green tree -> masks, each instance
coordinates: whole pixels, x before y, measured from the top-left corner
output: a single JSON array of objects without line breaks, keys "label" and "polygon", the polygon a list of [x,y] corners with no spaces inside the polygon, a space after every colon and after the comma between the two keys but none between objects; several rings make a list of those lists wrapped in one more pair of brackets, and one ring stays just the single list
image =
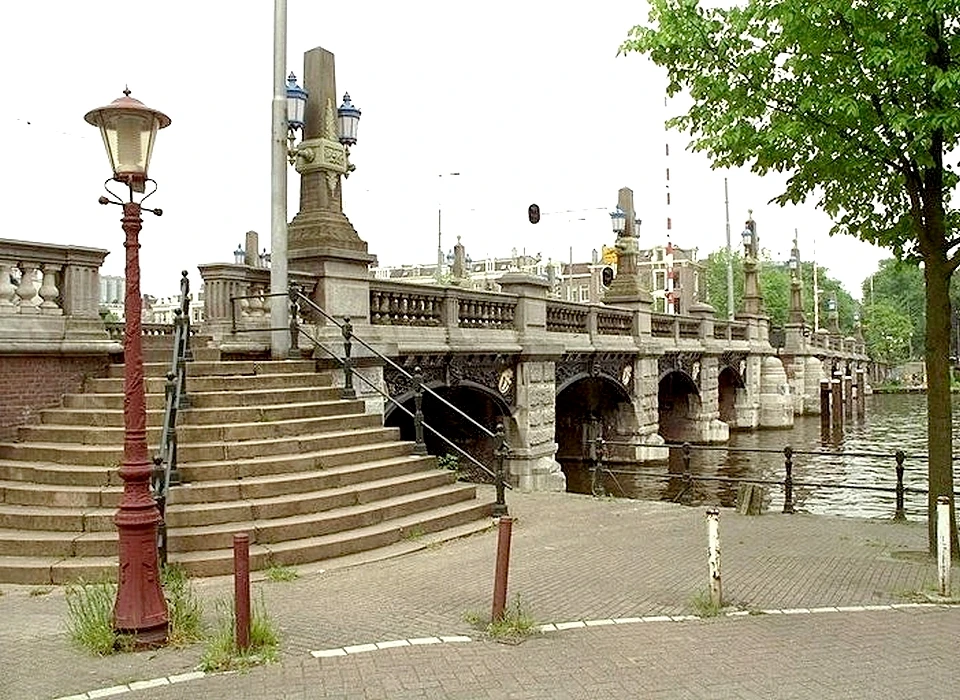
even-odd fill
[{"label": "green tree", "polygon": [[864,327],[864,336],[869,355],[876,360],[888,364],[896,364],[909,359],[911,352],[911,338],[914,328],[912,319],[894,305],[885,300],[866,305],[866,313]]},{"label": "green tree", "polygon": [[906,355],[896,359],[901,360],[911,359],[923,348],[926,326],[923,272],[915,265],[907,261],[888,259],[880,262],[878,270],[862,284],[865,303],[865,325],[874,325],[873,314],[879,312],[886,315],[879,323],[884,324],[888,319],[887,309],[893,309],[906,318],[910,329],[906,341],[908,350]]},{"label": "green tree", "polygon": [[649,25],[633,27],[620,51],[645,53],[667,70],[669,95],[687,90],[693,105],[669,124],[691,134],[693,150],[705,152],[716,168],[748,166],[759,175],[775,172],[789,174],[784,191],[775,201],[782,204],[813,200],[835,220],[831,233],[846,233],[893,248],[898,257],[913,256],[922,261],[926,290],[925,360],[928,380],[929,547],[934,551],[937,496],[949,496],[953,550],[959,554],[953,488],[948,348],[950,331],[949,282],[959,260],[955,235],[960,213],[951,201],[958,174],[944,159],[960,142],[960,113],[955,104],[960,81],[960,0],[817,0],[749,0],[730,8],[701,8],[696,0],[650,0]]}]

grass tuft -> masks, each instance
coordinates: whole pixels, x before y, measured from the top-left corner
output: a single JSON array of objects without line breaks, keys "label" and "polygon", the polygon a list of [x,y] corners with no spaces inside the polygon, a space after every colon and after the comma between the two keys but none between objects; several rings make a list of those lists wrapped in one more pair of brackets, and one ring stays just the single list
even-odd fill
[{"label": "grass tuft", "polygon": [[696,615],[702,618],[710,618],[719,616],[723,610],[723,606],[715,604],[709,591],[701,591],[692,599],[692,606]]},{"label": "grass tuft", "polygon": [[112,617],[117,588],[115,583],[105,581],[92,583],[81,580],[66,586],[65,593],[68,611],[67,622],[67,631],[72,641],[79,646],[101,656],[111,654],[117,649],[117,636],[113,628]]},{"label": "grass tuft", "polygon": [[539,626],[535,619],[524,609],[519,594],[514,597],[513,603],[506,608],[502,619],[486,622],[487,618],[474,611],[464,613],[463,617],[464,621],[480,630],[492,639],[505,643],[518,644],[530,637],[539,634]]},{"label": "grass tuft", "polygon": [[267,579],[273,582],[286,582],[295,580],[299,578],[299,574],[295,568],[279,564],[275,564],[268,567],[264,572]]},{"label": "grass tuft", "polygon": [[174,646],[184,646],[203,638],[203,611],[202,604],[195,592],[185,570],[179,564],[169,564],[162,569],[161,578],[167,603],[170,622],[168,642]]},{"label": "grass tuft", "polygon": [[235,634],[235,616],[233,606],[229,600],[221,600],[217,602],[218,622],[217,628],[208,642],[201,659],[200,668],[206,672],[216,672],[232,670],[242,670],[255,665],[276,662],[279,657],[279,638],[274,625],[267,615],[262,597],[253,606],[252,612],[249,649],[241,651],[237,648]]}]

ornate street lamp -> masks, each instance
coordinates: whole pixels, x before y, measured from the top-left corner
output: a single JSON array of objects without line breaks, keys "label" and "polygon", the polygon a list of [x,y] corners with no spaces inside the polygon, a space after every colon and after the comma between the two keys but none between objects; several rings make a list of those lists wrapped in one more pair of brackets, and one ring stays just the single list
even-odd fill
[{"label": "ornate street lamp", "polygon": [[294,146],[296,138],[296,132],[301,131],[304,125],[304,115],[308,94],[303,88],[298,85],[295,73],[290,72],[287,79],[286,90],[286,113],[288,150],[288,159],[292,166],[296,160],[296,151]]},{"label": "ornate street lamp", "polygon": [[[156,132],[171,123],[167,116],[130,97],[130,89],[124,89],[124,96],[103,107],[92,110],[85,115],[85,120],[100,129],[113,173],[112,179],[128,186],[126,201],[107,189],[111,197],[99,197],[100,204],[117,204],[123,207],[122,227],[125,233],[125,246],[124,421],[123,463],[119,471],[123,484],[123,493],[115,518],[119,540],[119,580],[113,619],[114,630],[133,636],[137,647],[160,646],[167,641],[168,615],[159,575],[157,539],[160,514],[150,491],[151,463],[148,457],[142,350],[139,245],[142,209],[161,216],[162,210],[142,207],[142,202],[156,191],[156,183],[147,176]],[[134,201],[134,193],[144,193],[147,181],[154,184],[153,190],[139,201]]]},{"label": "ornate street lamp", "polygon": [[241,245],[238,244],[238,248],[233,252],[234,258],[234,264],[239,265],[243,265],[245,262],[245,252]]},{"label": "ornate street lamp", "polygon": [[349,93],[344,93],[343,102],[338,109],[339,132],[340,134],[339,140],[344,146],[349,147],[356,144],[358,125],[361,114],[361,110],[353,105],[350,98]]},{"label": "ornate street lamp", "polygon": [[613,231],[618,237],[624,233],[626,225],[626,213],[618,207],[618,208],[610,212],[611,222]]}]

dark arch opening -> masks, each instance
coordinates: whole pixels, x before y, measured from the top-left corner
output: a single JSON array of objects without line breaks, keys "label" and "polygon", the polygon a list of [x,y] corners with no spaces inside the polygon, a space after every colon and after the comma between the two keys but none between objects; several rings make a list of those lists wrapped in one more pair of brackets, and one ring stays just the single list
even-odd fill
[{"label": "dark arch opening", "polygon": [[[478,427],[426,391],[423,396],[422,410],[424,422],[493,471],[495,467],[495,440]],[[493,434],[498,424],[504,424],[509,439],[511,429],[508,408],[482,388],[466,385],[451,387],[441,385],[430,388]],[[424,442],[429,454],[440,457],[450,454],[456,456],[457,467],[463,479],[490,484],[493,480],[490,475],[460,455],[434,432],[424,428]],[[384,426],[400,428],[401,439],[413,442],[416,438],[413,417],[391,403],[386,412]],[[415,401],[412,395],[400,398],[401,404],[413,414],[415,407]]]},{"label": "dark arch opening", "polygon": [[666,442],[676,442],[689,441],[697,436],[695,422],[701,411],[701,406],[698,388],[691,378],[684,372],[673,370],[660,379],[658,390],[659,432]]},{"label": "dark arch opening", "polygon": [[737,423],[736,406],[737,391],[745,386],[743,381],[738,372],[730,366],[726,366],[721,371],[718,378],[718,391],[719,419],[734,427]]},{"label": "dark arch opening", "polygon": [[629,436],[637,426],[631,400],[625,389],[618,383],[603,377],[584,377],[568,384],[557,394],[555,418],[556,441],[558,446],[556,458],[566,478],[566,488],[567,492],[590,493],[594,490],[593,475],[595,440],[598,436],[615,441],[621,436]]}]

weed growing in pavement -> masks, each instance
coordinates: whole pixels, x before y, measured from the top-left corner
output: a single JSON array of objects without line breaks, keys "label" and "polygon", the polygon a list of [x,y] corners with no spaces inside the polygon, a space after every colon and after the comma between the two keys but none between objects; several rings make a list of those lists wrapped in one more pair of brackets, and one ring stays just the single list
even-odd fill
[{"label": "weed growing in pavement", "polygon": [[203,626],[202,621],[203,613],[202,604],[194,591],[190,580],[182,566],[175,564],[170,564],[162,568],[161,579],[167,603],[170,625],[168,640],[171,645],[183,646],[203,638]]},{"label": "weed growing in pavement", "polygon": [[29,596],[34,597],[42,596],[48,594],[52,591],[52,587],[34,587],[29,592]]},{"label": "weed growing in pavement", "polygon": [[[113,627],[113,610],[117,592],[117,584],[110,581],[90,582],[79,580],[66,586],[67,618],[66,625],[69,636],[77,645],[98,655],[107,655],[116,652],[132,651],[135,646],[133,636],[118,634]],[[168,637],[169,643],[177,647],[202,639],[202,605],[195,594],[183,569],[176,566],[169,566],[162,569],[161,576],[170,622]]]},{"label": "weed growing in pavement", "polygon": [[272,564],[263,572],[267,579],[273,582],[286,582],[295,580],[299,578],[299,574],[294,568],[279,564]]},{"label": "weed growing in pavement", "polygon": [[701,591],[694,596],[692,602],[692,606],[697,616],[704,618],[717,617],[723,612],[723,606],[715,603],[712,598],[709,591]]},{"label": "weed growing in pavement", "polygon": [[524,608],[518,593],[512,604],[507,607],[501,619],[487,622],[487,618],[474,611],[470,611],[463,614],[463,620],[472,626],[483,632],[489,637],[500,642],[518,644],[531,636],[539,634],[539,625]]},{"label": "weed growing in pavement", "polygon": [[200,669],[207,672],[234,670],[242,670],[260,664],[276,662],[279,657],[279,638],[274,624],[267,615],[262,596],[253,606],[251,618],[250,645],[246,650],[237,649],[235,634],[235,617],[233,607],[229,600],[221,600],[217,602],[218,622],[216,630],[208,642],[201,659]]},{"label": "weed growing in pavement", "polygon": [[68,611],[67,620],[67,631],[73,642],[97,655],[105,655],[113,653],[116,649],[118,640],[112,624],[112,614],[117,588],[115,583],[105,581],[92,583],[81,580],[66,587],[65,594]]},{"label": "weed growing in pavement", "polygon": [[437,464],[439,468],[455,471],[460,471],[460,458],[458,455],[451,453],[447,453],[437,458]]}]

